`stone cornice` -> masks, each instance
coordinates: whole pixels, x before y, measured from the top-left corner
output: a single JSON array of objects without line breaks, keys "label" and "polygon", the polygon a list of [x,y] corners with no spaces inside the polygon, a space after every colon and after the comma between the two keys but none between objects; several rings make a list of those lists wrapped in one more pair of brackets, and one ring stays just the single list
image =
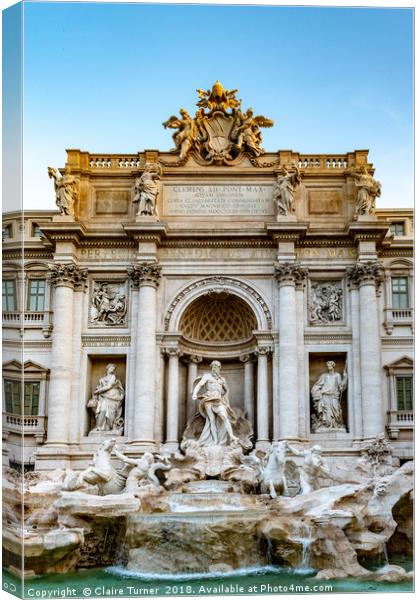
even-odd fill
[{"label": "stone cornice", "polygon": [[294,262],[278,262],[274,264],[275,273],[275,277],[280,284],[281,285],[302,285],[307,277],[308,271],[306,268],[302,268],[300,262],[296,261]]},{"label": "stone cornice", "polygon": [[386,221],[379,221],[374,218],[364,220],[351,222],[348,227],[348,235],[356,241],[354,242],[365,241],[371,241],[382,242],[388,233],[390,224]]},{"label": "stone cornice", "polygon": [[158,245],[161,243],[162,239],[166,237],[167,233],[167,227],[165,223],[159,222],[142,223],[138,222],[139,223],[131,223],[123,224],[124,231],[128,237],[133,239],[138,242],[152,242]]},{"label": "stone cornice", "polygon": [[84,334],[82,337],[82,347],[92,347],[103,346],[107,347],[111,346],[118,346],[129,347],[131,342],[131,335],[88,335]]},{"label": "stone cornice", "polygon": [[286,222],[284,223],[278,222],[274,223],[267,223],[266,226],[267,234],[275,240],[278,241],[292,241],[296,242],[305,236],[309,227],[309,223],[305,222]]},{"label": "stone cornice", "polygon": [[304,342],[307,344],[348,344],[352,343],[352,333],[350,332],[324,333],[326,332],[317,333],[313,332],[305,332],[304,337]]},{"label": "stone cornice", "polygon": [[158,262],[144,262],[142,263],[134,264],[130,267],[126,268],[132,283],[133,288],[137,288],[146,285],[157,287],[159,284],[161,277],[161,267]]},{"label": "stone cornice", "polygon": [[57,287],[64,286],[66,287],[84,289],[86,285],[86,281],[88,273],[87,269],[79,267],[73,263],[53,263],[48,265],[49,271],[48,279],[50,280],[51,284]]}]

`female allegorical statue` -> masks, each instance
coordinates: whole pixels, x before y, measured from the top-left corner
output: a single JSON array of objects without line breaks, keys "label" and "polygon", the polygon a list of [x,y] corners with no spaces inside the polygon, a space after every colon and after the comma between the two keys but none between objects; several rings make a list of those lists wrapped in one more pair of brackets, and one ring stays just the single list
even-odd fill
[{"label": "female allegorical statue", "polygon": [[88,407],[93,408],[95,412],[96,425],[93,431],[112,432],[117,434],[121,434],[123,425],[122,414],[122,405],[125,393],[122,384],[115,374],[116,368],[115,364],[111,363],[106,366],[106,375],[100,378],[92,397],[88,403]]}]

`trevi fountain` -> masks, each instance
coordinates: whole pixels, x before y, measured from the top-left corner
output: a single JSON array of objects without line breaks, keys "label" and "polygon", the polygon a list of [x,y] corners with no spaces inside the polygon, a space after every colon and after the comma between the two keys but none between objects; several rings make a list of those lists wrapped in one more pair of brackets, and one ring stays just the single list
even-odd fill
[{"label": "trevi fountain", "polygon": [[[242,412],[231,408],[228,383],[222,373],[220,361],[213,360],[208,371],[195,380],[191,396],[198,409],[185,428],[179,452],[145,452],[141,458],[132,458],[119,450],[113,433],[120,417],[118,404],[125,392],[110,363],[90,403],[95,409],[97,429],[105,433],[91,464],[83,471],[60,469],[48,473],[28,472],[20,487],[17,473],[11,469],[6,472],[4,497],[6,513],[5,544],[5,563],[11,571],[19,572],[21,557],[21,533],[18,506],[23,505],[25,569],[28,587],[33,576],[69,573],[78,570],[112,567],[107,573],[129,578],[137,576],[146,581],[184,581],[184,587],[199,577],[222,580],[225,574],[283,572],[309,576],[315,580],[335,580],[356,578],[360,581],[398,583],[411,581],[411,573],[387,560],[392,551],[412,553],[412,518],[413,464],[409,462],[397,469],[392,466],[392,449],[381,435],[365,445],[357,462],[344,461],[330,469],[319,444],[300,450],[286,441],[274,442],[265,450],[253,449],[251,425]],[[343,386],[343,377],[329,369],[314,386],[313,392],[324,407],[324,417],[337,418],[334,401],[337,386]],[[261,591],[279,590],[278,585],[264,583]],[[219,592],[239,590],[222,583]],[[205,589],[217,591],[214,583]],[[176,590],[182,591],[182,584],[175,584]],[[365,568],[373,563],[377,569]]]}]

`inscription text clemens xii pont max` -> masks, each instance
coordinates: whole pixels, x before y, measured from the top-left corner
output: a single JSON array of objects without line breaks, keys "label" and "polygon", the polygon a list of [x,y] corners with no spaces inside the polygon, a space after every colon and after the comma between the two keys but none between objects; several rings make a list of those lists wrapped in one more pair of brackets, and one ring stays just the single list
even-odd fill
[{"label": "inscription text clemens xii pont max", "polygon": [[171,216],[182,215],[273,215],[272,185],[254,185],[250,184],[232,185],[164,185],[164,213]]}]

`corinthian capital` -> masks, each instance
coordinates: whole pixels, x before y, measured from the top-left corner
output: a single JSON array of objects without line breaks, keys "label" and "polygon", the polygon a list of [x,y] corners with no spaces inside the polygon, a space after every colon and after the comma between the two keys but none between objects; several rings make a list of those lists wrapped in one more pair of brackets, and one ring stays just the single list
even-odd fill
[{"label": "corinthian capital", "polygon": [[378,288],[384,279],[384,269],[382,263],[379,261],[369,261],[365,262],[358,262],[347,269],[347,274],[350,282],[356,285],[361,285],[369,283],[374,283]]},{"label": "corinthian capital", "polygon": [[296,262],[275,263],[275,276],[279,283],[284,285],[291,284],[298,286],[303,284],[307,276],[307,269],[303,268],[298,261],[294,261]]},{"label": "corinthian capital", "polygon": [[144,285],[150,285],[157,287],[159,284],[161,276],[161,266],[156,262],[145,262],[143,263],[135,264],[128,268],[127,271],[132,283],[133,287],[138,287]]},{"label": "corinthian capital", "polygon": [[54,263],[49,265],[49,279],[52,285],[57,286],[55,287],[64,286],[74,288],[83,288],[85,287],[88,271],[87,269],[83,269],[72,263]]}]

